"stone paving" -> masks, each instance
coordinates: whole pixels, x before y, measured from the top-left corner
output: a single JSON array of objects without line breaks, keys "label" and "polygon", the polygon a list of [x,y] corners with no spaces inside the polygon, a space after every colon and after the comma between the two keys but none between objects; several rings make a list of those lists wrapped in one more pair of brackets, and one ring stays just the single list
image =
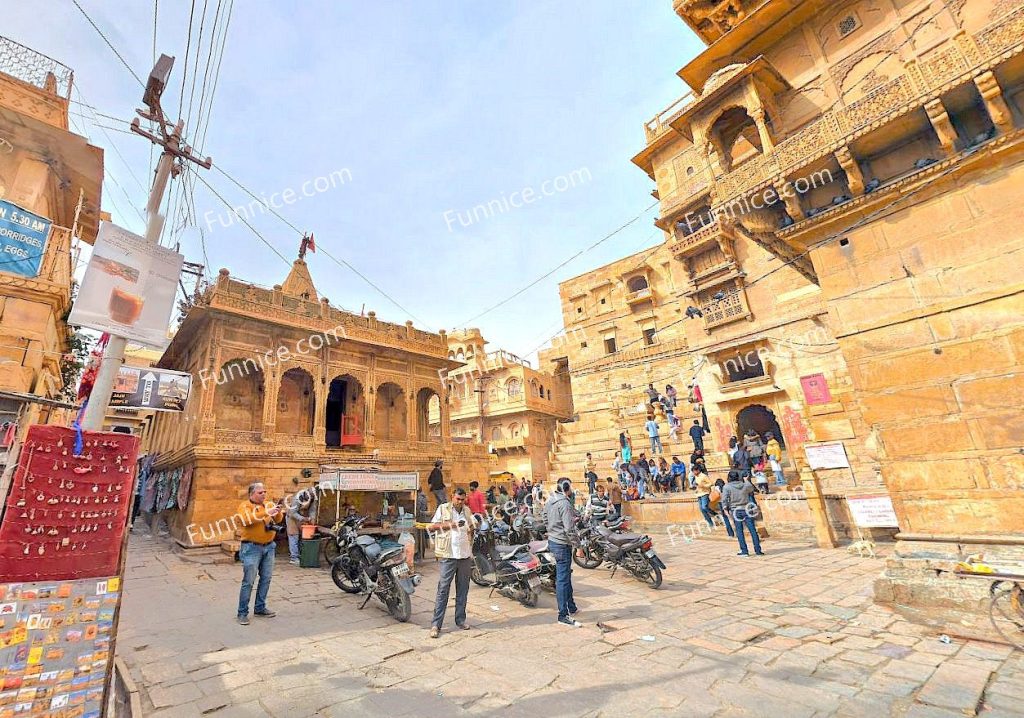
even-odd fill
[{"label": "stone paving", "polygon": [[621,574],[575,569],[574,581],[584,629],[572,629],[555,624],[554,597],[543,593],[539,608],[529,609],[474,585],[469,604],[470,631],[446,630],[437,641],[427,637],[437,570],[432,558],[419,567],[425,578],[413,599],[413,620],[399,625],[373,602],[359,612],[359,598],[338,591],[325,570],[299,569],[279,560],[268,603],[279,615],[241,627],[234,622],[240,566],[188,562],[173,554],[165,540],[145,536],[132,538],[117,649],[141,690],[146,717],[177,718],[206,715],[221,718],[384,716],[775,716],[797,718],[827,716],[945,718],[976,714],[992,718],[1024,715],[1024,655],[1002,645],[956,639],[943,643],[935,630],[910,623],[871,600],[871,582],[881,569],[882,561],[769,540],[765,558],[738,558],[732,542],[705,540],[671,547],[666,539],[655,544],[669,566],[662,589],[654,591]]}]

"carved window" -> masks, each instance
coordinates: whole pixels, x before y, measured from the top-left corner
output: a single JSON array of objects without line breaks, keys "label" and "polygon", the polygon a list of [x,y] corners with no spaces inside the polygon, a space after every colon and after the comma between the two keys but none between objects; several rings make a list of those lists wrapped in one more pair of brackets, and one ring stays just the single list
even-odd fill
[{"label": "carved window", "polygon": [[726,381],[730,383],[743,381],[765,376],[765,369],[756,347],[748,347],[719,360]]},{"label": "carved window", "polygon": [[516,378],[510,378],[506,385],[507,393],[510,398],[518,397],[521,393],[521,382]]},{"label": "carved window", "polygon": [[642,330],[644,345],[649,347],[657,343],[657,333],[655,327],[649,327]]},{"label": "carved window", "polygon": [[721,289],[717,288],[704,290],[698,296],[698,302],[704,316],[705,327],[710,327],[729,322],[747,315],[746,301],[741,288],[734,285]]},{"label": "carved window", "polygon": [[648,282],[646,277],[642,275],[630,277],[627,283],[628,290],[632,293],[638,292],[649,288]]},{"label": "carved window", "polygon": [[726,263],[727,258],[717,245],[707,250],[693,256],[690,262],[691,271],[694,276],[698,276],[717,268]]}]

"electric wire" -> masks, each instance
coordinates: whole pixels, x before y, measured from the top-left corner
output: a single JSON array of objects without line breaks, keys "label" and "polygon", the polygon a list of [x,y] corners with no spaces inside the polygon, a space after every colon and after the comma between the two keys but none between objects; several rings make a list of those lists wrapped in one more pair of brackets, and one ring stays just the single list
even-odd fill
[{"label": "electric wire", "polygon": [[145,88],[145,84],[127,62],[96,24],[80,4],[77,0],[72,0],[73,3],[120,61],[129,72],[141,86]]}]

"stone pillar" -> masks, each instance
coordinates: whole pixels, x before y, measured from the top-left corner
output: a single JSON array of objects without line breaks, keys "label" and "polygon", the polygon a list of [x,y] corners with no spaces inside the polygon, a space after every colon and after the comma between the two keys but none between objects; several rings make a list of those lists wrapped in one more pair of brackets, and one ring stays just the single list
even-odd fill
[{"label": "stone pillar", "polygon": [[993,72],[988,71],[973,79],[984,101],[987,110],[993,123],[1000,133],[1006,134],[1014,129],[1012,114],[1006,102],[1000,85]]},{"label": "stone pillar", "polygon": [[935,99],[925,105],[926,112],[937,135],[944,152],[948,155],[954,154],[956,150],[957,133],[945,108],[940,99]]},{"label": "stone pillar", "polygon": [[262,414],[262,434],[261,439],[263,443],[273,443],[276,431],[276,410],[279,385],[279,379],[276,368],[272,368],[264,373],[264,384]]},{"label": "stone pillar", "polygon": [[326,403],[329,387],[324,377],[324,368],[322,362],[320,370],[313,380],[314,402],[313,440],[315,449],[320,449],[326,445]]},{"label": "stone pillar", "polygon": [[821,493],[820,482],[812,470],[808,468],[800,468],[800,475],[801,485],[811,513],[817,542],[820,548],[835,548],[837,544],[829,521],[824,497]]},{"label": "stone pillar", "polygon": [[[219,346],[212,351],[207,365],[209,370],[209,379],[204,385],[200,384],[201,388],[201,401],[197,419],[199,423],[197,443],[204,444],[215,443],[215,402],[220,398],[217,394],[217,380],[221,367],[221,350]],[[221,275],[226,278],[226,274]]]},{"label": "stone pillar", "polygon": [[407,428],[407,437],[409,441],[419,441],[419,422],[417,397],[410,381],[406,386],[407,406],[407,414],[406,418]]},{"label": "stone pillar", "polygon": [[865,188],[864,176],[858,163],[852,154],[848,146],[844,146],[835,153],[835,157],[846,174],[849,188],[853,196],[858,196],[864,194]]},{"label": "stone pillar", "polygon": [[756,108],[751,114],[752,118],[756,124],[762,145],[762,154],[769,154],[774,148],[774,144],[767,126],[766,114],[763,108]]},{"label": "stone pillar", "polygon": [[365,398],[364,402],[366,415],[365,418],[364,443],[375,443],[375,420],[376,398],[377,387],[376,384],[376,354],[370,354],[368,371],[366,379],[367,383],[364,392]]}]

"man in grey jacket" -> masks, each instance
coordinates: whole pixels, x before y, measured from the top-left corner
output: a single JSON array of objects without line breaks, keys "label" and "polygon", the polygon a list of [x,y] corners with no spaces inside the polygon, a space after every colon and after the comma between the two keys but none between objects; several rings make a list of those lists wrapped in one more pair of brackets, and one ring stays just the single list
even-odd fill
[{"label": "man in grey jacket", "polygon": [[571,480],[565,477],[558,479],[555,490],[551,494],[545,507],[547,522],[549,548],[556,560],[556,597],[558,608],[558,622],[569,627],[579,627],[583,625],[573,618],[578,610],[574,600],[571,579],[573,546],[577,541],[575,523],[575,513]]},{"label": "man in grey jacket", "polygon": [[757,490],[750,481],[745,481],[738,470],[734,469],[729,472],[728,481],[722,489],[721,506],[723,511],[731,514],[734,520],[736,533],[740,549],[737,555],[742,556],[749,556],[749,552],[744,535],[744,525],[749,530],[756,555],[764,555],[761,547],[754,520],[757,510],[753,497]]}]

